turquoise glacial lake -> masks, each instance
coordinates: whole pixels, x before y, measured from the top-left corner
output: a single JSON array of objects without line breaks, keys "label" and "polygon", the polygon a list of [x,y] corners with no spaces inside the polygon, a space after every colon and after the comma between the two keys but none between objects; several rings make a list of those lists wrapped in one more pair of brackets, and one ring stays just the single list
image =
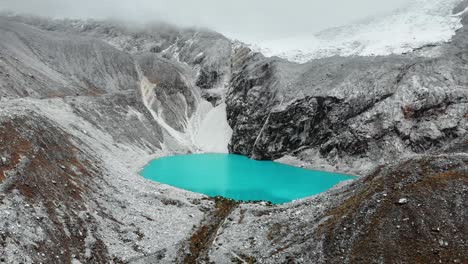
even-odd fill
[{"label": "turquoise glacial lake", "polygon": [[269,161],[255,161],[244,156],[229,154],[192,154],[190,155],[171,156],[153,160],[141,171],[141,175],[145,178],[179,188],[212,196],[221,196],[242,201],[269,201],[276,204],[286,203],[293,200],[310,196],[326,191],[341,181],[355,179],[355,176],[305,169]]}]

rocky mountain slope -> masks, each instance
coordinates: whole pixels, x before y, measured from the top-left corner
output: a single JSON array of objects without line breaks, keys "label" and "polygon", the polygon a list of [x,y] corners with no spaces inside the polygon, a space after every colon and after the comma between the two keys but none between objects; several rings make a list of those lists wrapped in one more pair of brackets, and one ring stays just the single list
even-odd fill
[{"label": "rocky mountain slope", "polygon": [[334,58],[317,60],[307,64],[299,65],[281,60],[264,58],[259,54],[240,54],[233,67],[233,77],[227,100],[228,119],[233,130],[233,137],[230,147],[230,151],[260,159],[276,159],[286,155],[294,155],[316,164],[320,162],[339,170],[365,174],[376,165],[403,155],[435,151],[454,139],[465,136],[467,129],[468,94],[464,74],[466,62],[462,56],[464,48],[455,48],[451,44],[441,58],[427,58],[404,56]]},{"label": "rocky mountain slope", "polygon": [[303,202],[271,208],[255,205],[242,205],[235,209],[216,236],[214,245],[209,250],[210,259],[217,263],[226,263],[231,259],[241,259],[249,263],[428,263],[464,263],[468,260],[466,240],[466,224],[467,212],[465,208],[467,197],[467,155],[443,155],[419,157],[399,162],[385,167],[381,167],[369,175],[345,188],[340,188],[330,191],[328,195],[321,195]]},{"label": "rocky mountain slope", "polygon": [[312,164],[322,164],[325,168],[359,174],[367,173],[379,164],[406,155],[434,152],[450,142],[467,134],[468,90],[465,76],[467,44],[466,28],[461,28],[450,43],[426,49],[426,53],[434,54],[435,49],[439,55],[430,57],[422,56],[419,50],[411,54],[368,57],[333,57],[316,60],[303,64],[297,64],[277,58],[266,58],[245,48],[237,51],[233,58],[232,79],[227,98],[229,124],[234,129],[229,151],[262,159],[276,159],[290,154]]},{"label": "rocky mountain slope", "polygon": [[[459,29],[449,43],[423,48],[407,54],[375,57],[332,57],[299,64],[276,58],[267,58],[238,43],[234,43],[217,33],[201,29],[180,29],[164,23],[145,28],[131,27],[115,22],[60,20],[4,15],[0,21],[0,262],[13,263],[257,263],[385,263],[389,262],[464,263],[468,261],[466,242],[468,154],[468,82],[465,77],[468,34],[465,27]],[[214,199],[145,180],[137,172],[151,158],[180,153],[203,151],[228,151],[233,152],[259,159],[273,159],[318,168],[350,172],[364,177],[320,195],[280,206],[261,204],[242,204],[218,198]],[[466,9],[465,0],[453,12]],[[468,21],[462,13],[464,26]]]},{"label": "rocky mountain slope", "polygon": [[0,260],[10,263],[117,263],[142,260],[171,259],[177,254],[178,245],[190,235],[192,229],[213,206],[210,201],[200,200],[201,195],[189,193],[166,186],[148,182],[138,175],[138,170],[152,158],[173,153],[192,151],[198,149],[191,137],[213,106],[201,98],[200,91],[194,88],[194,78],[184,65],[149,53],[131,54],[115,48],[100,39],[63,32],[44,31],[4,16],[0,21],[1,29],[0,89],[2,96],[0,103],[2,141],[0,149],[1,165],[1,239]]}]

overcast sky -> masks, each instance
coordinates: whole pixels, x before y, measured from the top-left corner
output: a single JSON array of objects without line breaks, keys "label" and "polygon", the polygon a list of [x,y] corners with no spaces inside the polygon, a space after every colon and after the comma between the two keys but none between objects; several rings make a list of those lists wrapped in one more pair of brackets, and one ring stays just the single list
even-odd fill
[{"label": "overcast sky", "polygon": [[228,35],[243,38],[269,39],[291,37],[295,35],[306,34],[316,32],[328,27],[340,25],[370,16],[384,13],[406,5],[413,0],[272,0],[0,0],[0,10],[6,10],[55,17],[90,18],[115,18],[140,22],[146,22],[161,20],[181,25],[198,26],[208,27]]}]

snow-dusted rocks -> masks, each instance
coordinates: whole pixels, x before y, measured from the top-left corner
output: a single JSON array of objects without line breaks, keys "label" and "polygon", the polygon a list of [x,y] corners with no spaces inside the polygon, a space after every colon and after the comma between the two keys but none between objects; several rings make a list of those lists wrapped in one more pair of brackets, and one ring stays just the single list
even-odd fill
[{"label": "snow-dusted rocks", "polygon": [[[429,47],[401,56],[325,58],[301,65],[278,58],[267,58],[214,32],[179,29],[173,26],[161,25],[135,31],[117,23],[93,21],[53,20],[14,16],[0,18],[0,254],[8,263],[172,263],[183,259],[227,263],[231,261],[273,263],[297,261],[305,263],[392,262],[466,262],[466,236],[463,221],[466,217],[467,129],[467,75],[468,33],[464,27],[459,29],[450,43]],[[137,172],[152,158],[181,153],[206,152],[224,152],[229,151],[263,159],[273,159],[310,168],[345,171],[367,176],[352,183],[346,182],[321,195],[277,207],[267,203],[241,204],[219,198],[213,199],[145,180]],[[453,21],[467,23],[463,3]],[[403,198],[408,199],[404,205],[397,204]]]},{"label": "snow-dusted rocks", "polygon": [[138,171],[151,159],[163,155],[199,151],[194,139],[200,126],[204,122],[205,132],[213,132],[219,139],[214,146],[226,152],[229,139],[229,129],[223,125],[217,133],[213,122],[227,125],[222,105],[209,115],[210,110],[215,108],[201,97],[200,89],[195,86],[196,71],[175,60],[169,60],[153,53],[131,54],[114,47],[102,40],[70,32],[44,31],[7,17],[0,17],[1,47],[0,70],[10,75],[0,75],[0,195],[0,229],[1,257],[9,263],[66,263],[70,261],[85,263],[101,263],[137,261],[170,261],[177,256],[178,244],[188,238],[194,225],[199,223],[205,212],[213,209],[211,202],[200,199],[204,196],[149,182],[138,175]]}]

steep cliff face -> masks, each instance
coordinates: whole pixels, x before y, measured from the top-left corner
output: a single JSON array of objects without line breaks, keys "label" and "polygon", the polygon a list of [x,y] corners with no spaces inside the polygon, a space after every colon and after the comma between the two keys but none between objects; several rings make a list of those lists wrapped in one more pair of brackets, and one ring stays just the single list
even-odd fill
[{"label": "steep cliff face", "polygon": [[150,54],[140,54],[138,57],[138,63],[145,78],[142,82],[142,93],[143,99],[148,107],[153,111],[166,123],[177,131],[182,132],[186,130],[190,118],[194,113],[197,106],[197,95],[195,94],[195,87],[189,81],[188,76],[181,67],[175,65],[169,61]]},{"label": "steep cliff face", "polygon": [[286,155],[294,155],[308,161],[330,165],[336,169],[361,173],[384,161],[393,159],[405,154],[430,152],[439,149],[448,142],[467,133],[468,95],[466,73],[466,37],[464,30],[460,30],[454,42],[443,46],[441,55],[435,58],[429,58],[413,54],[402,56],[368,57],[338,57],[316,60],[306,64],[295,64],[276,58],[265,58],[246,49],[237,50],[233,59],[233,76],[227,99],[228,120],[234,132],[229,151],[261,159],[276,159]]}]

